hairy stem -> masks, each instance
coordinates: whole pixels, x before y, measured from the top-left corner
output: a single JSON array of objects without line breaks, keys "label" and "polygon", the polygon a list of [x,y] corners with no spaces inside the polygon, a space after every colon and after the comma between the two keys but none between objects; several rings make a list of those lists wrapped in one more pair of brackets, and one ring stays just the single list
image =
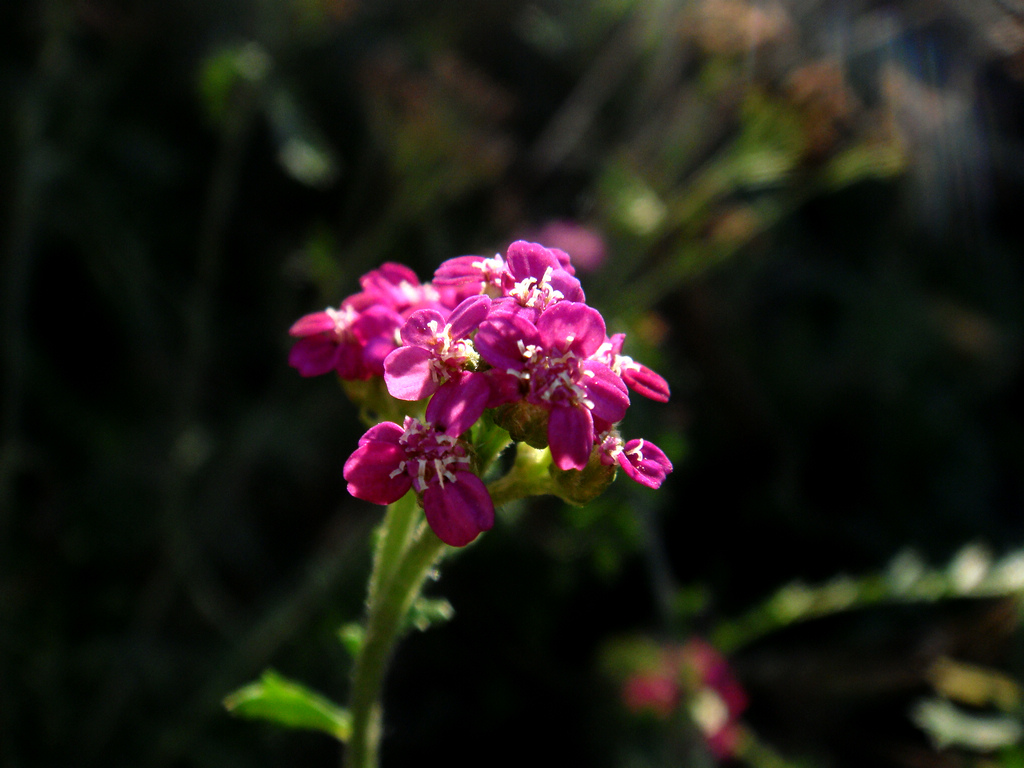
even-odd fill
[{"label": "hairy stem", "polygon": [[[352,731],[344,755],[344,768],[377,768],[382,716],[381,695],[386,669],[395,645],[405,627],[404,621],[412,604],[419,595],[424,581],[447,547],[425,523],[421,523],[413,539],[393,568],[390,578],[380,578],[380,570],[385,561],[383,556],[376,559],[374,573],[370,580],[377,587],[368,607],[369,618],[363,643],[354,668],[349,706],[352,719]],[[382,550],[391,531],[385,529]],[[390,507],[405,503],[402,499]],[[389,508],[388,522],[393,517]]]}]

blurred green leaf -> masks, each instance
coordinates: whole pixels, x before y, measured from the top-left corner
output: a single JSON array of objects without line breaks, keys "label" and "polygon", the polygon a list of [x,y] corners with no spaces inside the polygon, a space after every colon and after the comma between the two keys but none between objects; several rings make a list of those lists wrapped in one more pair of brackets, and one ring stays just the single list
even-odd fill
[{"label": "blurred green leaf", "polygon": [[349,712],[301,685],[268,670],[263,675],[259,681],[246,686],[225,697],[224,706],[234,714],[250,719],[265,720],[290,728],[322,731],[343,742],[350,736],[351,720]]},{"label": "blurred green leaf", "polygon": [[926,699],[917,703],[911,713],[911,719],[928,734],[937,748],[942,749],[955,745],[971,749],[986,751],[1009,746],[1018,743],[1023,735],[1020,720],[1004,715],[976,715],[961,709],[944,699]]},{"label": "blurred green leaf", "polygon": [[883,179],[892,177],[905,170],[907,159],[905,152],[896,142],[885,143],[873,142],[865,142],[853,146],[841,152],[831,159],[823,173],[825,183],[829,187],[837,189],[865,179]]},{"label": "blurred green leaf", "polygon": [[264,79],[271,69],[271,59],[259,44],[251,42],[246,44],[225,47],[208,56],[201,66],[198,85],[201,100],[210,118],[218,124],[223,119],[234,91],[240,82],[257,83]]},{"label": "blurred green leaf", "polygon": [[331,185],[337,178],[339,170],[336,154],[299,104],[293,94],[282,86],[272,90],[266,104],[266,115],[279,141],[277,160],[288,175],[297,181],[309,187],[324,188]]}]

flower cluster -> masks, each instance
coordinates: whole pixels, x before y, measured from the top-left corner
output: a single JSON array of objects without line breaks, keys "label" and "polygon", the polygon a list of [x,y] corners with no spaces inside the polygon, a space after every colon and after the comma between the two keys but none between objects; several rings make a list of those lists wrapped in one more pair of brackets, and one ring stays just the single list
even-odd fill
[{"label": "flower cluster", "polygon": [[608,336],[603,316],[587,304],[568,253],[521,240],[511,244],[504,257],[459,256],[442,263],[430,283],[422,283],[406,266],[388,263],[360,278],[361,291],[345,299],[340,306],[302,317],[289,330],[296,339],[288,360],[305,377],[335,372],[343,381],[382,378],[391,398],[408,403],[426,402],[423,419],[408,415],[402,425],[387,421],[369,429],[344,467],[344,477],[353,496],[378,504],[390,504],[412,489],[417,493],[431,527],[446,544],[464,546],[493,525],[494,510],[469,433],[487,411],[514,441],[549,450],[554,472],[580,472],[589,467],[603,468],[608,476],[620,467],[632,480],[657,489],[673,467],[664,452],[646,440],[624,440],[617,429],[630,403],[630,391],[663,403],[669,399],[669,385],[660,375],[622,354],[624,334]]}]

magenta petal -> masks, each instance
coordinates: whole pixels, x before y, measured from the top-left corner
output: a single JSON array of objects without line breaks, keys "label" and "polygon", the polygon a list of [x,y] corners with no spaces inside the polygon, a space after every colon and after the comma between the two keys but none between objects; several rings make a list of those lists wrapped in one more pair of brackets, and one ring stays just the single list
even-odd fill
[{"label": "magenta petal", "polygon": [[288,361],[290,366],[296,368],[301,376],[308,377],[321,375],[329,372],[334,369],[338,361],[340,350],[337,340],[332,334],[320,334],[313,336],[307,336],[300,339],[293,345],[289,353]]},{"label": "magenta petal", "polygon": [[410,314],[401,329],[401,339],[404,345],[430,346],[436,339],[446,324],[446,320],[440,312],[432,309],[421,309]]},{"label": "magenta petal", "polygon": [[503,313],[499,315],[493,315],[481,325],[474,340],[476,350],[486,362],[495,368],[506,372],[510,369],[518,371],[523,368],[524,358],[520,343],[524,345],[537,345],[540,340],[537,330],[530,321],[521,316]]},{"label": "magenta petal", "polygon": [[570,255],[563,250],[558,248],[550,247],[548,249],[557,259],[562,269],[571,275],[575,275],[575,270],[572,264]]},{"label": "magenta petal", "polygon": [[585,301],[585,295],[583,291],[579,280],[563,269],[553,271],[549,283],[553,288],[559,291],[562,295],[564,300],[574,302],[581,302]]},{"label": "magenta petal", "polygon": [[442,263],[434,273],[433,283],[440,286],[457,285],[473,282],[483,282],[484,278],[479,267],[473,266],[483,261],[482,257],[473,255],[453,257]]},{"label": "magenta petal", "polygon": [[396,289],[404,283],[416,287],[420,285],[418,277],[412,269],[407,266],[393,262],[385,262],[377,268],[363,275],[360,279],[360,284],[366,291],[377,291],[384,294],[394,293]]},{"label": "magenta petal", "polygon": [[448,322],[451,326],[450,334],[453,339],[461,339],[470,335],[487,318],[491,304],[491,298],[485,295],[475,295],[464,300],[455,308],[448,319]]},{"label": "magenta petal", "polygon": [[484,483],[474,474],[467,472],[456,472],[454,481],[429,486],[423,495],[423,504],[427,522],[440,539],[451,546],[462,547],[473,541],[481,532],[492,529],[494,522],[494,506]]},{"label": "magenta petal", "polygon": [[293,336],[300,337],[310,336],[315,334],[334,331],[336,327],[336,320],[326,311],[309,314],[302,317],[293,324],[289,330],[289,334]]},{"label": "magenta petal", "polygon": [[616,333],[607,340],[610,348],[609,350],[612,355],[620,355],[624,346],[625,338],[625,333]]},{"label": "magenta petal", "polygon": [[652,443],[646,441],[633,439],[627,442],[618,456],[618,462],[629,477],[637,482],[650,488],[658,489],[668,474],[673,470],[673,466],[662,450]]},{"label": "magenta petal", "polygon": [[395,331],[403,325],[404,321],[401,315],[392,309],[378,305],[365,309],[352,324],[351,329],[354,335],[364,344],[374,339],[381,338],[388,338],[394,347],[395,339]]},{"label": "magenta petal", "polygon": [[389,394],[399,400],[414,401],[427,397],[437,389],[437,384],[431,376],[431,361],[433,357],[431,351],[419,346],[404,346],[392,351],[384,360],[384,378]]},{"label": "magenta petal", "polygon": [[400,439],[404,432],[403,428],[399,425],[393,422],[382,422],[367,430],[359,440],[357,445],[361,446],[369,442],[383,442],[398,445]]},{"label": "magenta petal", "polygon": [[670,395],[669,385],[664,378],[649,368],[638,363],[622,366],[622,379],[631,389],[644,396],[659,402],[668,402]]},{"label": "magenta petal", "polygon": [[425,414],[426,420],[450,436],[457,437],[473,426],[483,413],[491,397],[491,388],[487,378],[483,373],[467,373],[458,379],[453,379],[440,387],[429,402]]},{"label": "magenta petal", "polygon": [[401,467],[406,455],[404,450],[399,446],[389,442],[366,442],[358,447],[344,464],[343,475],[348,484],[348,491],[354,497],[377,504],[389,504],[401,498],[411,487],[411,478],[406,471],[397,472]]},{"label": "magenta petal", "polygon": [[547,268],[560,269],[561,265],[556,255],[542,245],[526,241],[521,240],[513,242],[508,248],[506,259],[509,270],[517,281],[529,277],[533,277],[539,280],[543,277]]},{"label": "magenta petal", "polygon": [[384,362],[388,355],[397,348],[393,338],[383,337],[378,337],[367,342],[362,351],[362,360],[365,366],[365,370],[371,375],[383,376],[385,372],[384,367]]},{"label": "magenta petal", "polygon": [[606,326],[603,318],[597,310],[581,302],[561,301],[544,310],[537,321],[537,328],[544,347],[550,350],[571,351],[581,357],[589,357],[604,343],[606,336]]},{"label": "magenta petal", "polygon": [[485,372],[490,384],[490,397],[487,404],[488,409],[519,400],[522,396],[521,386],[522,382],[516,377],[499,370],[493,369]]},{"label": "magenta petal", "polygon": [[339,346],[339,353],[336,361],[335,368],[338,374],[343,379],[348,380],[365,379],[371,375],[364,362],[363,348],[357,343],[345,342]]},{"label": "magenta petal", "polygon": [[623,418],[630,403],[627,389],[621,378],[605,365],[595,360],[588,360],[583,365],[584,374],[583,381],[588,397],[593,404],[593,416],[607,422],[616,423]]},{"label": "magenta petal", "polygon": [[586,407],[558,407],[551,410],[548,426],[548,440],[551,454],[555,464],[560,469],[584,469],[588,463],[594,440],[593,423],[590,412]]}]

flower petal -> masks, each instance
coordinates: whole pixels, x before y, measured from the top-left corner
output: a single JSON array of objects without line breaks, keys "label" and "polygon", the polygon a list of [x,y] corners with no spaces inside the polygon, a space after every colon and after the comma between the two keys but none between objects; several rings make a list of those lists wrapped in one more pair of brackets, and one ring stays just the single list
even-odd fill
[{"label": "flower petal", "polygon": [[469,472],[456,472],[456,481],[430,485],[423,494],[423,504],[427,522],[440,539],[451,546],[462,547],[473,541],[481,532],[492,529],[494,522],[494,506],[486,487],[479,477]]},{"label": "flower petal", "polygon": [[376,338],[388,338],[394,346],[394,331],[400,328],[404,322],[402,316],[392,309],[378,305],[374,305],[361,312],[358,318],[352,322],[351,329],[354,335],[364,344]]},{"label": "flower petal", "polygon": [[581,357],[589,357],[604,343],[606,336],[606,326],[603,318],[597,310],[581,302],[561,301],[544,310],[537,321],[537,328],[544,347],[549,350],[570,351]]},{"label": "flower petal", "polygon": [[502,313],[497,315],[492,313],[490,317],[482,323],[473,342],[476,350],[487,363],[501,371],[522,370],[524,362],[524,356],[520,343],[524,346],[537,345],[540,340],[537,330],[530,321],[520,315]]},{"label": "flower petal", "polygon": [[483,413],[491,397],[491,388],[487,377],[482,373],[465,373],[458,379],[454,379],[439,387],[428,404],[425,415],[426,420],[450,436],[457,437],[473,426]]},{"label": "flower petal", "polygon": [[485,295],[475,295],[464,300],[456,307],[448,318],[448,322],[451,326],[450,335],[452,339],[461,339],[470,335],[487,318],[491,304],[491,298]]},{"label": "flower petal", "polygon": [[297,337],[304,337],[326,332],[333,332],[337,325],[334,317],[327,311],[308,314],[302,317],[293,324],[289,330],[289,335]]},{"label": "flower petal", "polygon": [[629,388],[642,395],[658,402],[668,402],[670,395],[670,389],[667,381],[651,369],[641,364],[634,362],[621,366],[622,378]]},{"label": "flower petal", "polygon": [[401,498],[411,487],[411,478],[406,471],[396,472],[401,468],[406,455],[401,447],[392,443],[371,441],[360,445],[344,464],[343,475],[348,484],[348,491],[354,497],[377,504],[389,504]]},{"label": "flower petal", "polygon": [[530,277],[540,280],[549,267],[555,270],[562,269],[558,257],[547,248],[537,243],[520,240],[509,245],[506,258],[509,271],[517,281]]},{"label": "flower petal", "polygon": [[382,422],[367,430],[359,440],[357,445],[361,446],[369,442],[383,442],[398,445],[400,439],[404,432],[403,428],[399,425],[393,422]]},{"label": "flower petal", "polygon": [[673,470],[673,466],[662,450],[652,443],[641,439],[635,439],[627,442],[623,447],[622,452],[618,454],[617,460],[624,471],[630,478],[647,487],[656,489],[660,487],[667,475]]},{"label": "flower petal", "polygon": [[584,372],[583,383],[587,391],[588,397],[593,403],[593,416],[607,422],[616,423],[623,418],[630,403],[628,391],[621,378],[605,365],[595,360],[588,360],[582,365]]},{"label": "flower petal", "polygon": [[587,466],[594,441],[593,423],[590,411],[582,406],[555,407],[551,411],[548,426],[548,441],[552,457],[556,466],[560,469],[583,469]]},{"label": "flower petal", "polygon": [[389,394],[399,400],[412,401],[423,399],[436,391],[438,385],[431,375],[431,363],[433,356],[432,351],[420,346],[403,346],[390,352],[384,361],[384,378]]},{"label": "flower petal", "polygon": [[306,377],[321,375],[329,372],[335,368],[340,354],[340,346],[333,334],[324,333],[313,336],[306,336],[298,340],[292,347],[289,353],[288,361],[290,366],[297,369],[301,376]]},{"label": "flower petal", "polygon": [[431,309],[421,309],[410,314],[401,329],[401,340],[404,345],[412,345],[426,347],[432,345],[446,324],[445,317],[438,311]]}]

